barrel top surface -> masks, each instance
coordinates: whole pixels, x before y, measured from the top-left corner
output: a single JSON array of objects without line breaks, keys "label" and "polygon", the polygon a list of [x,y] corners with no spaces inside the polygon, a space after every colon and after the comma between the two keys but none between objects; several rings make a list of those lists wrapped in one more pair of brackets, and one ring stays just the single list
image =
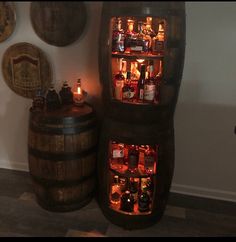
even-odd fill
[{"label": "barrel top surface", "polygon": [[41,112],[33,112],[31,108],[30,111],[32,115],[35,116],[47,118],[56,118],[61,119],[73,117],[74,118],[78,118],[83,117],[89,115],[93,113],[93,108],[90,106],[86,104],[82,105],[84,106],[69,105],[65,105],[58,109],[50,111],[45,110]]}]

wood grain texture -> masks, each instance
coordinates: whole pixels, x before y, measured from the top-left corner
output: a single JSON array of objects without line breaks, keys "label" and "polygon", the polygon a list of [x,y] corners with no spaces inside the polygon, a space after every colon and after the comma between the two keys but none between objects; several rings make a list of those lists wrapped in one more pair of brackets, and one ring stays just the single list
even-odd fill
[{"label": "wood grain texture", "polygon": [[14,31],[15,30],[16,22],[16,11],[14,2],[0,2],[0,43],[4,41],[10,37]]},{"label": "wood grain texture", "polygon": [[31,108],[30,113],[28,140],[28,157],[30,174],[32,178],[35,192],[40,205],[49,210],[61,212],[75,210],[87,204],[92,199],[95,186],[95,181],[97,138],[97,131],[95,114],[93,110],[90,106],[86,105],[82,107],[77,107],[73,105],[65,105],[61,109],[50,112],[46,110],[39,112],[34,112]]},{"label": "wood grain texture", "polygon": [[87,18],[87,11],[84,2],[73,2],[69,1],[63,2],[55,2],[32,2],[30,8],[30,14],[32,26],[36,33],[42,40],[51,45],[57,46],[61,47],[66,46],[76,41],[80,37],[84,30],[86,24]]},{"label": "wood grain texture", "polygon": [[52,81],[52,75],[51,66],[45,54],[42,50],[35,46],[29,43],[24,42],[20,42],[13,45],[8,48],[5,52],[3,56],[2,63],[2,70],[5,82],[15,93],[24,97],[32,99],[35,95],[38,89],[42,89],[42,91],[46,91],[49,87]]}]

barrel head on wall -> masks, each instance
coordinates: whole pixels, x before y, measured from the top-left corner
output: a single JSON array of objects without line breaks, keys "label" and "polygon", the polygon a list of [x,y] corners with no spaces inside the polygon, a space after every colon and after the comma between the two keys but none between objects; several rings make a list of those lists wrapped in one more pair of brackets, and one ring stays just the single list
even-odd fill
[{"label": "barrel head on wall", "polygon": [[84,30],[86,23],[87,14],[86,7],[84,2],[37,2],[31,2],[30,13],[31,21],[33,28],[38,36],[44,41],[49,44],[56,46],[61,47],[69,45],[74,42],[80,37]]},{"label": "barrel head on wall", "polygon": [[50,64],[47,58],[41,49],[29,43],[22,42],[13,45],[8,48],[5,52],[3,56],[2,65],[2,70],[5,81],[8,86],[17,94],[27,98],[34,98],[36,91],[40,89],[44,92],[48,89],[52,81],[52,73]]},{"label": "barrel head on wall", "polygon": [[4,41],[9,38],[12,34],[15,28],[16,22],[16,13],[15,6],[13,2],[0,2],[0,43]]}]

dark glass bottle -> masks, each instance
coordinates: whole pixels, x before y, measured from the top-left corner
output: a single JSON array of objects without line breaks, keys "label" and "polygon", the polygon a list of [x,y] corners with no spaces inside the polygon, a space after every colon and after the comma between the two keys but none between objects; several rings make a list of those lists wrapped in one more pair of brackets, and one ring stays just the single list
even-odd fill
[{"label": "dark glass bottle", "polygon": [[137,180],[134,179],[136,178],[131,177],[129,183],[129,190],[132,195],[133,195],[134,199],[134,203],[136,203],[138,199],[138,186],[139,184]]},{"label": "dark glass bottle", "polygon": [[126,190],[128,191],[124,191],[126,192],[122,194],[120,202],[120,210],[127,212],[133,212],[134,210],[134,198],[130,192],[131,191]]},{"label": "dark glass bottle", "polygon": [[150,211],[150,204],[151,200],[149,195],[147,191],[148,190],[146,186],[143,186],[141,190],[141,192],[139,196],[138,197],[138,210],[141,212],[146,212]]},{"label": "dark glass bottle", "polygon": [[66,80],[63,84],[63,85],[59,93],[61,100],[62,104],[65,105],[73,104],[73,94],[71,90],[71,87],[69,87],[67,82]]},{"label": "dark glass bottle", "polygon": [[120,52],[120,53],[124,52],[124,41],[125,37],[124,30],[122,28],[122,22],[121,18],[117,18],[115,23],[115,27],[112,34],[112,52]]},{"label": "dark glass bottle", "polygon": [[48,91],[46,97],[46,107],[48,111],[53,111],[51,110],[59,109],[61,105],[60,101],[59,96],[55,90],[53,86],[51,86]]},{"label": "dark glass bottle", "polygon": [[136,145],[132,145],[129,147],[128,156],[128,170],[132,173],[136,173],[138,169],[139,155],[139,150],[138,150]]},{"label": "dark glass bottle", "polygon": [[154,70],[153,61],[150,61],[148,77],[145,81],[144,88],[144,101],[148,103],[153,103],[155,98],[156,90],[156,80],[154,76]]},{"label": "dark glass bottle", "polygon": [[144,96],[144,91],[145,75],[146,67],[145,65],[141,65],[141,72],[140,77],[138,83],[138,88],[137,99],[139,102],[143,102]]},{"label": "dark glass bottle", "polygon": [[37,91],[35,97],[33,99],[32,106],[32,110],[35,111],[42,111],[44,109],[45,103],[45,99],[43,93],[44,92],[40,89],[38,90]]}]

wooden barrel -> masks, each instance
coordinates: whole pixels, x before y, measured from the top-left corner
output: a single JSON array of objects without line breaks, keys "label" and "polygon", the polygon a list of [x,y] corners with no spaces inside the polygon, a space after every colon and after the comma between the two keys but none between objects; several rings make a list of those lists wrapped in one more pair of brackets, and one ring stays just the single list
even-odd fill
[{"label": "wooden barrel", "polygon": [[[161,131],[159,126],[155,125],[137,125],[135,124],[131,126],[127,123],[123,123],[106,118],[103,124],[99,141],[98,162],[97,170],[98,184],[98,197],[99,205],[105,216],[113,223],[126,229],[142,229],[152,225],[161,219],[163,215],[167,202],[173,175],[174,167],[174,158],[175,154],[174,149],[174,131],[172,127],[167,130]],[[111,186],[110,175],[113,174],[123,177],[130,178],[131,176],[137,178],[142,178],[147,177],[143,174],[132,174],[125,172],[116,172],[110,167],[109,160],[109,143],[111,140],[127,144],[144,145],[142,144],[158,145],[156,173],[151,176],[153,180],[153,187],[152,208],[150,213],[127,213],[122,211],[118,208],[113,208],[110,203],[110,196]]]},{"label": "wooden barrel", "polygon": [[95,183],[97,135],[96,118],[92,107],[85,105],[82,107],[70,106],[63,106],[60,110],[37,112],[30,110],[28,141],[28,157],[30,174],[32,178],[33,185],[38,202],[43,208],[53,211],[68,211],[77,209],[87,204],[92,199],[95,187]]},{"label": "wooden barrel", "polygon": [[[99,44],[99,64],[100,80],[103,86],[103,100],[106,113],[106,116],[122,122],[133,123],[155,123],[161,125],[173,117],[178,96],[182,75],[184,65],[186,28],[185,23],[186,19],[185,12],[185,2],[156,2],[142,1],[137,3],[129,1],[115,2],[104,2],[102,11]],[[138,59],[145,59],[144,63],[150,60],[155,61],[154,70],[158,69],[158,60],[162,62],[163,70],[162,79],[158,88],[159,95],[158,99],[158,103],[150,105],[144,104],[135,104],[131,102],[124,102],[114,98],[114,88],[113,80],[114,76],[117,72],[117,62],[121,59],[127,61],[127,66],[130,61],[135,61]],[[165,45],[164,54],[157,55],[147,54],[128,54],[120,52],[116,53],[112,52],[112,27],[114,27],[115,17],[119,17],[122,21],[122,29],[126,31],[127,27],[126,23],[129,18],[134,19],[136,24],[139,20],[146,21],[146,17],[152,17],[153,28],[157,31],[157,23],[158,19],[162,19],[166,22],[165,39]]]}]

